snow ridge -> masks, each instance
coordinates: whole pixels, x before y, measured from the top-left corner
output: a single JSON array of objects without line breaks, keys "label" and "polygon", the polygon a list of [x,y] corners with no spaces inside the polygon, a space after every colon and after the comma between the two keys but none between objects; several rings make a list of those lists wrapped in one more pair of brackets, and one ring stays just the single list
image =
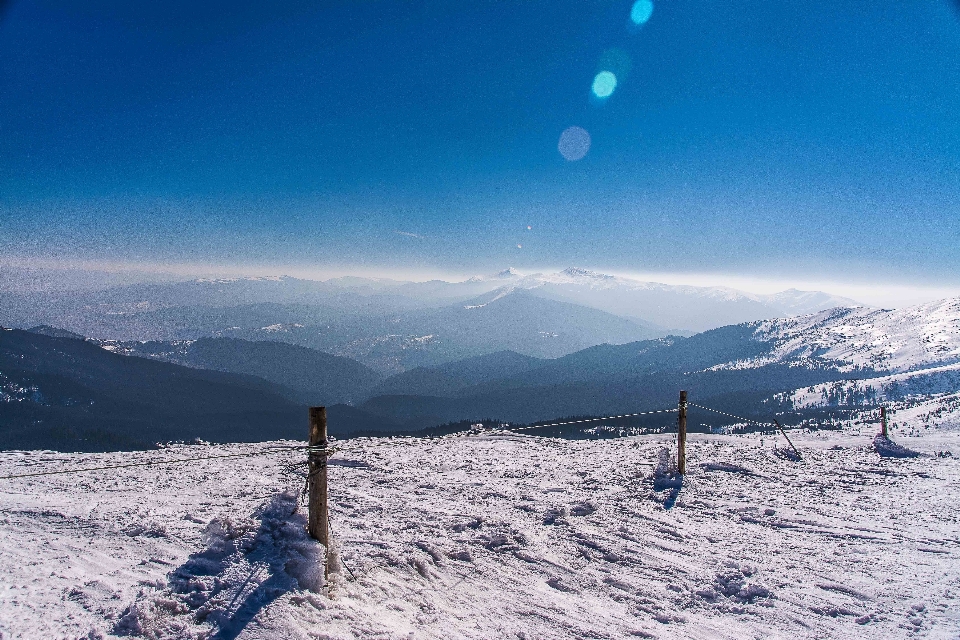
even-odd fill
[{"label": "snow ridge", "polygon": [[769,356],[774,362],[802,358],[828,359],[842,362],[854,367],[894,372],[901,372],[960,361],[960,298],[953,298],[899,310],[886,310],[861,307],[833,309],[810,315],[757,322],[756,336],[759,340],[770,341],[776,345]]}]

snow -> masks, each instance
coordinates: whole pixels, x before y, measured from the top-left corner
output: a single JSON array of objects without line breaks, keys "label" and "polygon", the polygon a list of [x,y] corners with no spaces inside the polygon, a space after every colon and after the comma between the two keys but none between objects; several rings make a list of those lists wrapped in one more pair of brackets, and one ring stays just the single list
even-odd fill
[{"label": "snow", "polygon": [[277,332],[286,331],[285,325],[277,323],[279,324],[274,324],[267,326],[261,328],[259,331],[276,333]]},{"label": "snow", "polygon": [[251,276],[227,278],[226,277],[214,278],[197,278],[192,281],[196,283],[209,284],[229,284],[239,282],[280,282],[295,279],[289,276],[283,275],[276,276],[272,275],[266,276]]},{"label": "snow", "polygon": [[464,305],[463,309],[475,309],[482,308],[493,302],[494,302],[508,295],[512,290],[508,288],[504,288],[501,290],[497,290],[500,292],[492,298],[486,302],[480,304],[472,305]]},{"label": "snow", "polygon": [[732,302],[750,301],[760,303],[766,303],[792,313],[804,313],[825,308],[859,306],[854,300],[818,291],[802,291],[790,289],[773,294],[755,294],[725,286],[711,286],[673,285],[606,274],[581,268],[572,267],[553,274],[532,274],[521,278],[515,286],[525,288],[535,288],[547,285],[576,285],[598,290],[611,290],[617,295],[622,295],[626,292],[655,291],[712,300]]},{"label": "snow", "polygon": [[956,398],[939,398],[892,410],[892,440],[921,454],[915,458],[880,458],[873,447],[876,423],[849,424],[842,430],[790,434],[805,456],[799,463],[779,457],[771,435],[695,435],[688,443],[687,477],[673,474],[673,440],[668,434],[588,441],[568,441],[497,432],[431,439],[359,439],[342,441],[330,468],[331,520],[341,567],[325,585],[319,570],[323,549],[304,535],[305,510],[297,505],[303,479],[290,471],[302,454],[268,449],[278,443],[187,446],[135,453],[67,454],[40,451],[0,453],[0,474],[258,451],[264,456],[0,481],[0,634],[4,638],[98,638],[125,635],[152,638],[416,638],[957,638],[960,633],[960,408]]},{"label": "snow", "polygon": [[785,310],[793,312],[789,315],[797,315],[808,313],[814,310],[828,309],[838,307],[856,307],[861,305],[854,300],[819,291],[803,291],[792,288],[778,293],[758,296],[761,300],[779,306]]}]

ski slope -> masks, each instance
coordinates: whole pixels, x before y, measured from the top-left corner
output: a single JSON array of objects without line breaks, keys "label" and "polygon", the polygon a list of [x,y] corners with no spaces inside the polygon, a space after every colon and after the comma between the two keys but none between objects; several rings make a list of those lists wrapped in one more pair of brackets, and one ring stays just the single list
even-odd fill
[{"label": "ski slope", "polygon": [[269,444],[188,446],[138,453],[64,454],[37,451],[0,453],[0,474],[262,450],[264,456],[0,481],[0,635],[7,638],[236,638],[253,639],[444,638],[960,638],[960,406],[929,401],[895,413],[893,439],[925,455],[911,459],[881,459],[870,447],[876,424],[849,424],[843,431],[793,434],[805,457],[799,464],[778,456],[773,436],[696,436],[689,442],[688,474],[681,489],[654,479],[655,464],[673,444],[670,436],[643,436],[601,441],[568,441],[500,433],[427,439],[344,440],[331,468],[331,519],[341,565],[326,586],[319,572],[321,549],[304,535],[304,510],[296,508],[303,479],[283,470],[302,454],[268,451]]}]

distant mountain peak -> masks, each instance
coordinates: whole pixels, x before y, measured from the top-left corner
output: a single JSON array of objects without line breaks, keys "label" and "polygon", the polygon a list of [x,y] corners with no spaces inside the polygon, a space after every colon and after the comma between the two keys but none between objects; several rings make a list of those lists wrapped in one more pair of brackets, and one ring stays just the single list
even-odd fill
[{"label": "distant mountain peak", "polygon": [[822,291],[807,291],[791,288],[774,294],[758,296],[761,300],[778,308],[789,315],[802,315],[817,312],[824,309],[839,307],[849,308],[863,306],[858,302],[847,297],[838,296]]},{"label": "distant mountain peak", "polygon": [[225,284],[241,282],[283,282],[296,280],[295,277],[284,275],[278,276],[254,276],[232,277],[208,278],[197,278],[192,282],[203,284]]},{"label": "distant mountain peak", "polygon": [[616,277],[582,268],[576,267],[570,267],[559,273],[562,275],[573,278],[607,279],[613,279]]},{"label": "distant mountain peak", "polygon": [[491,275],[475,275],[464,281],[464,283],[478,283],[502,280],[518,280],[524,277],[514,267],[509,267]]}]

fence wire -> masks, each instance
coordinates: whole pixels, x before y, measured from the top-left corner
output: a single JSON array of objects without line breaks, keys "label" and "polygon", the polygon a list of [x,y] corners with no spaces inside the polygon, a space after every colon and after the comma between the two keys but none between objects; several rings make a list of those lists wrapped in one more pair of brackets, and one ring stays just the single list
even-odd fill
[{"label": "fence wire", "polygon": [[[284,475],[306,476],[307,481],[312,474],[303,474],[299,468],[308,464],[310,459],[316,457],[326,458],[341,450],[351,451],[349,448],[333,447],[329,445],[298,445],[294,446],[272,447],[253,452],[192,457],[169,460],[148,460],[140,462],[73,469],[62,469],[0,476],[0,480],[14,479],[140,467],[173,465],[210,460],[255,457],[293,451],[305,452],[309,459],[299,463],[288,464],[281,470]],[[679,407],[625,414],[565,421],[521,427],[504,427],[508,431],[515,432],[571,425],[578,425],[636,417],[679,412]],[[729,417],[744,422],[766,427],[770,424],[687,401],[685,406],[697,408]],[[773,420],[773,424],[777,427],[797,454],[799,453],[777,420]]]},{"label": "fence wire", "polygon": [[741,416],[722,411],[690,402],[686,402],[687,406],[691,406],[723,415],[745,422],[755,424],[761,426],[767,426],[773,423],[765,423]]},{"label": "fence wire", "polygon": [[641,416],[668,413],[675,413],[679,411],[676,408],[666,409],[603,417],[577,420],[538,425],[534,425],[523,427],[506,427],[510,431],[522,431],[575,424],[580,424]]},{"label": "fence wire", "polygon": [[686,405],[691,406],[723,415],[739,420],[761,426],[766,426],[775,425],[795,453],[798,459],[802,458],[800,452],[790,439],[777,419],[773,419],[771,423],[767,423],[761,422],[719,410],[693,403],[687,401]]},{"label": "fence wire", "polygon": [[252,452],[195,457],[172,460],[146,461],[116,465],[108,465],[96,467],[87,467],[79,469],[66,469],[0,476],[0,480],[67,474],[138,467],[171,465],[192,462],[217,459],[254,457],[305,449],[305,446],[291,446],[287,447],[278,447]]}]

